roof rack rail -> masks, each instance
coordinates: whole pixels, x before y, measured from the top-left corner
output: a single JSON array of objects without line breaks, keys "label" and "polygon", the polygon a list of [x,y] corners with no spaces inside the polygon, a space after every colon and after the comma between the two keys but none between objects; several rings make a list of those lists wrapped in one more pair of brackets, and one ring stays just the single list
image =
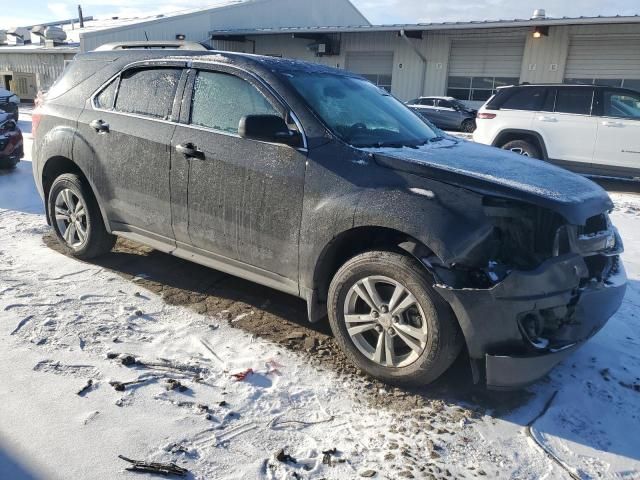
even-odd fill
[{"label": "roof rack rail", "polygon": [[132,50],[135,49],[156,49],[179,50],[186,50],[199,51],[210,50],[206,46],[198,42],[186,41],[131,41],[129,42],[113,42],[104,44],[96,48],[94,51]]}]

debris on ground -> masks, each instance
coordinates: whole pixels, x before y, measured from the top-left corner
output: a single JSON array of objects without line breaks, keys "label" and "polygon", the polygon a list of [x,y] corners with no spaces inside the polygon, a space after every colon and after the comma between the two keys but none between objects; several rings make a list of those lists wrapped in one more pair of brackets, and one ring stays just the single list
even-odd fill
[{"label": "debris on ground", "polygon": [[254,373],[254,370],[251,368],[247,368],[246,370],[236,373],[231,374],[231,376],[235,378],[238,381],[244,381],[246,378]]},{"label": "debris on ground", "polygon": [[166,382],[165,388],[169,391],[173,390],[177,390],[180,392],[184,392],[188,390],[188,387],[184,386],[181,382],[175,379],[170,378],[166,380]]},{"label": "debris on ground", "polygon": [[277,460],[284,463],[298,463],[296,459],[290,455],[286,453],[284,449],[282,449],[277,452],[275,456],[276,460]]},{"label": "debris on ground", "polygon": [[85,385],[77,392],[77,395],[82,397],[84,396],[90,391],[94,388],[94,383],[92,379],[89,379]]},{"label": "debris on ground", "polygon": [[157,473],[163,475],[173,475],[185,477],[189,472],[189,471],[172,463],[147,462],[143,461],[130,459],[122,455],[118,455],[119,458],[131,464],[132,466],[125,469],[129,471],[152,473]]}]

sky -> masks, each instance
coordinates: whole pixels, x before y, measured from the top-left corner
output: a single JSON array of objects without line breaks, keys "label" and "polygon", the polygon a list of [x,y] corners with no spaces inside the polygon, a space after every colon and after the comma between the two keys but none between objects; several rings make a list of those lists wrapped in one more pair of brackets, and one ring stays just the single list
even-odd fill
[{"label": "sky", "polygon": [[[353,2],[373,24],[401,23],[409,23],[498,19],[529,18],[535,8],[545,8],[548,16],[580,16],[640,14],[640,0],[579,0],[575,1],[559,0],[522,0],[515,2],[511,0],[458,0],[454,2],[443,0],[353,0]],[[214,5],[229,0],[108,0],[80,0],[85,16],[106,17],[117,16],[121,17],[146,16]],[[9,1],[10,8],[3,7],[0,16],[0,27],[35,24],[76,17],[78,0],[25,0],[27,1]]]}]

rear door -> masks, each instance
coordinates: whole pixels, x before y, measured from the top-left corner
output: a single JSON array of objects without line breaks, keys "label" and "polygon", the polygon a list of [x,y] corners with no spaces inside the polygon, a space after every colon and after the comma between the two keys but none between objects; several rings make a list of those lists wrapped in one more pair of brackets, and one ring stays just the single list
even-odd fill
[{"label": "rear door", "polygon": [[171,218],[170,165],[170,141],[176,126],[174,102],[183,71],[181,65],[157,67],[148,66],[129,68],[103,88],[92,100],[92,108],[85,108],[78,122],[80,133],[94,152],[93,170],[91,174],[113,229],[117,231],[131,232],[153,238],[164,243],[172,244],[174,237]]},{"label": "rear door", "polygon": [[[273,279],[276,288],[293,290],[297,288],[298,268],[298,244],[306,163],[306,150],[279,144],[241,138],[238,134],[239,121],[244,116],[254,114],[272,114],[287,118],[288,111],[261,82],[251,75],[239,69],[221,65],[192,70],[181,121],[172,140],[173,154],[189,164],[188,185],[188,235],[191,245],[181,245],[199,254],[227,262],[231,259],[245,265],[256,267],[258,274]],[[180,145],[198,149],[200,154],[187,158],[177,150]]]},{"label": "rear door", "polygon": [[602,117],[598,119],[598,127],[596,149],[594,157],[594,164],[607,165],[627,168],[640,169],[640,94],[631,91],[611,89],[603,89],[600,93],[600,100]]},{"label": "rear door", "polygon": [[594,102],[594,89],[587,87],[561,87],[550,94],[555,96],[548,98],[546,104],[545,111],[538,112],[534,118],[533,129],[541,135],[545,143],[549,159],[577,163],[591,163],[593,158],[597,128],[597,118],[591,115]]}]

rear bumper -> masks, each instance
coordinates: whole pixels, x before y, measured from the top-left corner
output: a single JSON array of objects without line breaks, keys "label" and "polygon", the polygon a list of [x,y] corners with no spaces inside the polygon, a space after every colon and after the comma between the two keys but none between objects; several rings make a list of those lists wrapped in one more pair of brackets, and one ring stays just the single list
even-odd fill
[{"label": "rear bumper", "polygon": [[[464,333],[470,357],[478,363],[484,363],[487,387],[503,389],[520,388],[532,383],[545,375],[558,363],[568,356],[601,329],[621,305],[626,289],[626,274],[622,263],[618,260],[615,272],[603,281],[584,283],[585,261],[581,256],[573,254],[548,260],[536,270],[529,272],[513,272],[500,283],[488,290],[474,289],[457,290],[441,286],[437,287],[445,299],[449,302],[457,316]],[[536,343],[530,341],[523,331],[522,320],[530,315],[544,323],[544,341]]]},{"label": "rear bumper", "polygon": [[24,151],[22,134],[18,131],[1,136],[0,137],[0,159],[9,159],[18,160],[24,157]]}]

